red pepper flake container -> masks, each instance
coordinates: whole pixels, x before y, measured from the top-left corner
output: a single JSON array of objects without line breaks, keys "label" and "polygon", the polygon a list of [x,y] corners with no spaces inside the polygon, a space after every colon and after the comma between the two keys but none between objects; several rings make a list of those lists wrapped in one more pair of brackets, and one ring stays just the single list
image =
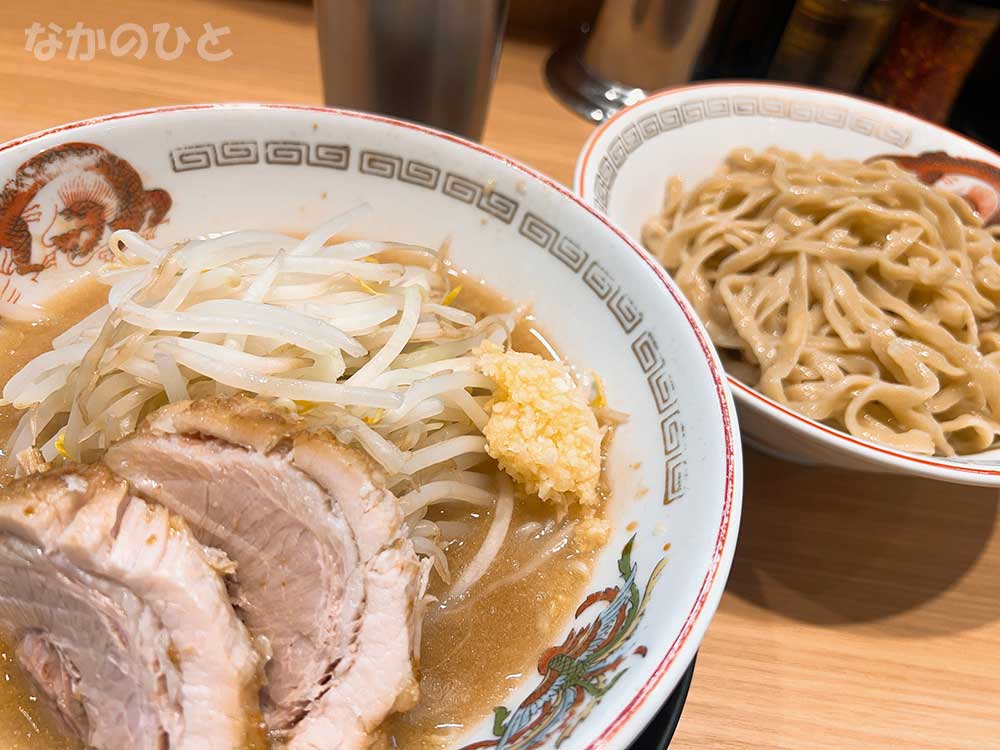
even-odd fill
[{"label": "red pepper flake container", "polygon": [[903,11],[896,28],[879,60],[867,78],[863,91],[865,95],[897,108],[909,111],[935,122],[942,122],[947,118],[964,81],[1000,21],[1000,2],[957,2],[953,0],[912,0]]}]

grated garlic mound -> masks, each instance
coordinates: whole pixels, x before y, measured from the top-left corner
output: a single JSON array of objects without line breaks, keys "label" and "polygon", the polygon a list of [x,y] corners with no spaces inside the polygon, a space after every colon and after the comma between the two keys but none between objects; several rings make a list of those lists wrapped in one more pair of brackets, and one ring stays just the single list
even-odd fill
[{"label": "grated garlic mound", "polygon": [[546,360],[534,354],[506,351],[493,341],[484,341],[475,352],[477,370],[497,383],[484,432],[487,451],[511,477],[528,491],[557,506],[560,514],[565,513],[573,502],[578,502],[585,515],[591,515],[600,504],[598,487],[601,471],[601,444],[606,430],[601,427],[584,393],[563,364]]}]

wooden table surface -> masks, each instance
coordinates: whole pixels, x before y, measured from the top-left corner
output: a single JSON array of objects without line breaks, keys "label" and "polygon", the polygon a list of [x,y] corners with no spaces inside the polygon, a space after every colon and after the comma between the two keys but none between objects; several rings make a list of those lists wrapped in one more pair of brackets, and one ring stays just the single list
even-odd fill
[{"label": "wooden table surface", "polygon": [[[687,707],[672,746],[673,750],[923,748],[984,750],[1000,746],[1000,527],[996,491],[928,482],[803,468],[747,451],[743,523],[728,590],[701,650]],[[37,0],[0,3],[0,140],[84,117],[140,107],[202,101],[242,100],[318,103],[322,96],[310,5],[290,0],[158,0],[124,3],[111,0]],[[547,92],[541,72],[547,51],[543,45],[507,40],[484,142],[567,183],[590,126],[562,108]],[[191,48],[177,60],[115,58],[105,49],[90,60],[69,60],[66,47],[45,63],[25,49],[26,31],[35,21],[70,28],[78,21],[108,34],[121,24],[169,22],[197,40],[206,22],[232,31],[223,41],[234,54],[223,62],[204,62]]]}]

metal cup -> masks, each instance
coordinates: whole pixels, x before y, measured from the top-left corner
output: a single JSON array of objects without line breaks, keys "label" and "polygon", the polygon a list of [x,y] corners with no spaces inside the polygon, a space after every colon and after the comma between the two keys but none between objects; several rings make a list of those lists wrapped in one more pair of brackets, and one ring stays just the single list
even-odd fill
[{"label": "metal cup", "polygon": [[330,106],[365,110],[420,122],[478,140],[482,134],[506,24],[508,0],[315,0],[325,101]]},{"label": "metal cup", "polygon": [[585,117],[600,123],[622,107],[642,99],[648,91],[689,81],[715,16],[719,0],[604,0],[594,25],[585,39],[558,50],[548,62],[546,72],[548,81],[555,94],[566,104]]}]

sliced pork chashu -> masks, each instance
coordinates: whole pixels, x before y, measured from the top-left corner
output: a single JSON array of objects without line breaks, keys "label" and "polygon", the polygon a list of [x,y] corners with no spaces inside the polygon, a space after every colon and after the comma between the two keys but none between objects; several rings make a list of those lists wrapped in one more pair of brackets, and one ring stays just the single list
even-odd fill
[{"label": "sliced pork chashu", "polygon": [[238,610],[252,635],[271,645],[261,706],[268,726],[285,737],[290,748],[334,750],[366,747],[386,715],[411,706],[417,695],[413,644],[422,568],[404,531],[398,501],[384,486],[382,477],[365,455],[342,444],[326,432],[305,430],[298,419],[254,399],[238,397],[187,402],[166,407],[154,414],[139,432],[109,449],[104,462],[142,494],[181,514],[202,543],[224,550],[236,565],[233,594]]},{"label": "sliced pork chashu", "polygon": [[0,492],[0,625],[15,635],[18,661],[88,746],[106,750],[198,750],[226,748],[244,750],[260,736],[256,697],[260,659],[229,601],[225,585],[206,552],[176,515],[131,495],[125,483],[100,466],[57,470],[20,480]]}]

